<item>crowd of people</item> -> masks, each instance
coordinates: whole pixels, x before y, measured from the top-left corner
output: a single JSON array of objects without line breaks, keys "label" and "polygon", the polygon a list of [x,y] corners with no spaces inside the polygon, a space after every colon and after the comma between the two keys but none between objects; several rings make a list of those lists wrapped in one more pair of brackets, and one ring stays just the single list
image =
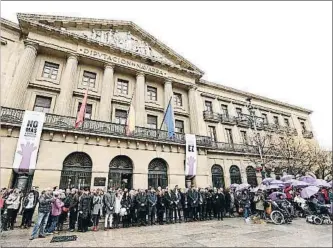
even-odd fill
[{"label": "crowd of people", "polygon": [[[32,226],[34,212],[38,214],[32,230],[31,239],[41,238],[64,230],[64,223],[68,221],[68,230],[72,232],[76,230],[80,232],[86,232],[90,229],[98,232],[100,219],[104,217],[104,230],[115,229],[122,227],[170,224],[183,222],[202,221],[215,219],[221,221],[226,217],[242,216],[247,220],[251,214],[265,219],[265,202],[271,193],[278,191],[284,192],[288,201],[295,201],[299,196],[299,191],[289,187],[278,189],[253,191],[252,187],[241,190],[231,187],[226,189],[209,187],[205,188],[197,188],[193,186],[191,188],[181,189],[176,186],[172,189],[167,187],[163,190],[160,186],[155,190],[154,188],[135,190],[109,188],[105,193],[102,189],[93,189],[85,188],[81,190],[73,189],[60,190],[56,187],[43,190],[39,193],[39,189],[35,186],[25,195],[17,189],[2,189],[0,194],[1,222],[3,231],[14,229],[18,214],[22,214],[21,228],[28,228]],[[332,189],[323,189],[315,195],[315,204],[332,204],[333,200]]]}]

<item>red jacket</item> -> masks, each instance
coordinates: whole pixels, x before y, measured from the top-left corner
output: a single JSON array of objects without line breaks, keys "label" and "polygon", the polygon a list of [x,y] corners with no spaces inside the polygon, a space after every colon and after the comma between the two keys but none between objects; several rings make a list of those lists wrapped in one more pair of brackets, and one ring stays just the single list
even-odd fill
[{"label": "red jacket", "polygon": [[291,190],[292,190],[292,186],[288,186],[290,187],[286,187],[284,190],[285,195],[286,194],[287,199],[292,199],[293,196],[288,192]]}]

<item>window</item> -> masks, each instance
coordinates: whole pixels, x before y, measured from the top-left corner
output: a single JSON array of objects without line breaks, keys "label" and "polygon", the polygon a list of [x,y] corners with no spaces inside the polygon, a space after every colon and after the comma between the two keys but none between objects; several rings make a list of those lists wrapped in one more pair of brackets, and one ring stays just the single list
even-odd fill
[{"label": "window", "polygon": [[[87,104],[86,106],[84,119],[91,119],[92,113],[92,104]],[[80,102],[78,106],[78,108],[77,112],[79,113],[82,103]]]},{"label": "window", "polygon": [[306,122],[302,121],[300,123],[303,131],[306,131],[306,128],[305,123]]},{"label": "window", "polygon": [[236,112],[238,117],[241,117],[242,115],[242,109],[240,108],[236,108]]},{"label": "window", "polygon": [[184,133],[184,122],[179,120],[175,120],[175,132],[180,133]]},{"label": "window", "polygon": [[213,103],[209,101],[205,101],[205,110],[208,112],[213,112],[212,104]]},{"label": "window", "polygon": [[222,113],[223,116],[228,116],[228,106],[226,105],[221,105]]},{"label": "window", "polygon": [[115,112],[115,118],[116,124],[120,124],[124,125],[126,124],[127,116],[127,111],[123,110],[116,109]]},{"label": "window", "polygon": [[268,124],[268,118],[267,114],[263,113],[262,112],[262,117],[264,120],[264,124]]},{"label": "window", "polygon": [[232,131],[231,129],[225,129],[227,138],[227,142],[230,144],[233,144],[233,140]]},{"label": "window", "polygon": [[129,82],[127,80],[119,79],[117,81],[117,86],[118,94],[128,95],[128,84]]},{"label": "window", "polygon": [[95,87],[96,79],[96,73],[85,71],[84,70],[82,84],[84,86],[88,86],[89,88],[93,88]]},{"label": "window", "polygon": [[216,141],[216,131],[214,126],[208,126],[208,134],[210,138],[211,136],[211,138],[213,142]]},{"label": "window", "polygon": [[182,101],[182,95],[178,93],[174,93],[173,96],[174,96],[174,100],[175,106],[183,106]]},{"label": "window", "polygon": [[245,131],[240,131],[243,144],[248,144],[247,137],[247,132]]},{"label": "window", "polygon": [[153,129],[157,129],[157,116],[147,115],[147,124],[148,128]]},{"label": "window", "polygon": [[274,122],[275,125],[279,125],[279,121],[278,116],[273,116]]},{"label": "window", "polygon": [[290,127],[289,119],[287,118],[285,118],[284,121],[285,122],[285,126]]},{"label": "window", "polygon": [[56,80],[58,75],[59,69],[59,64],[52,63],[50,62],[46,62],[46,60],[43,69],[42,77],[47,78],[54,80]]},{"label": "window", "polygon": [[147,91],[148,99],[153,101],[157,101],[157,88],[149,86],[147,86]]},{"label": "window", "polygon": [[37,96],[36,97],[35,102],[33,110],[34,111],[40,112],[49,113],[51,105],[52,99],[51,97]]}]

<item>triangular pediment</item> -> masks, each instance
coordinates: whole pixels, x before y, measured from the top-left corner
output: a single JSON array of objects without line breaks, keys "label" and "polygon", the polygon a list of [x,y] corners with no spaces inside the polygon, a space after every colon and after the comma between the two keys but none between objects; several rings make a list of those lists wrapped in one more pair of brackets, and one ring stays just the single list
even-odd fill
[{"label": "triangular pediment", "polygon": [[126,53],[131,53],[137,56],[164,64],[191,72],[201,76],[203,75],[203,71],[202,71],[194,65],[159,41],[154,37],[142,29],[132,22],[124,21],[73,17],[25,14],[18,14],[18,19],[22,30],[30,24],[37,25],[44,28],[57,30],[67,35],[71,35],[93,42],[110,46],[112,48],[116,48]]}]

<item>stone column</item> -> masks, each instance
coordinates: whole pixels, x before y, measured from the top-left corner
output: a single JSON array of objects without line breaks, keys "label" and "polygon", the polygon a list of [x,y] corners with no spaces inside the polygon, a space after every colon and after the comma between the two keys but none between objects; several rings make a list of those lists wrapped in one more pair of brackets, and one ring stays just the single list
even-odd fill
[{"label": "stone column", "polygon": [[196,87],[194,86],[189,89],[189,95],[188,93],[189,101],[190,121],[191,133],[194,134],[198,135],[207,136],[207,130],[206,125],[203,118],[203,105],[201,97],[200,97]]},{"label": "stone column", "polygon": [[135,113],[136,119],[136,126],[143,127],[147,126],[146,125],[146,121],[145,104],[145,75],[142,73],[138,73],[137,76],[135,92],[135,109],[136,115]]},{"label": "stone column", "polygon": [[173,95],[172,85],[172,81],[168,79],[167,79],[164,84],[164,103],[165,101],[164,106],[165,106],[164,109],[166,109],[170,100],[170,99]]},{"label": "stone column", "polygon": [[61,80],[60,84],[61,88],[61,91],[57,99],[55,109],[55,114],[67,116],[70,116],[71,114],[73,99],[73,90],[75,83],[76,76],[78,64],[78,60],[76,56],[72,54],[68,56],[67,61]]},{"label": "stone column", "polygon": [[29,42],[25,43],[25,48],[21,56],[18,64],[15,71],[15,74],[6,94],[5,106],[15,108],[23,108],[26,93],[28,85],[35,63],[37,54],[38,44]]},{"label": "stone column", "polygon": [[101,98],[99,112],[99,120],[107,122],[111,122],[111,99],[113,94],[114,82],[114,65],[110,64],[105,65],[105,66],[103,78],[101,94]]}]

